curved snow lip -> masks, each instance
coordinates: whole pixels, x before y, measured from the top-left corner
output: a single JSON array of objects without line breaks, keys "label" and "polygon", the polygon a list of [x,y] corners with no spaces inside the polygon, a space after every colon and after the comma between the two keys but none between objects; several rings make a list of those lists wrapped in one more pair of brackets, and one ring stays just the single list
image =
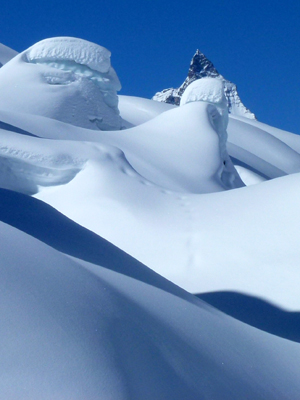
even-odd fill
[{"label": "curved snow lip", "polygon": [[57,60],[65,60],[74,61],[79,64],[85,65],[96,71],[103,73],[109,72],[110,64],[110,58],[111,54],[110,51],[103,47],[93,43],[80,39],[68,37],[57,37],[43,40],[35,44],[26,51],[26,55],[29,62],[37,61],[41,59],[50,61]]},{"label": "curved snow lip", "polygon": [[63,153],[54,156],[35,153],[22,150],[5,146],[0,146],[0,187],[3,188],[16,191],[24,194],[31,195],[38,193],[41,187],[47,187],[63,185],[68,183],[75,178],[78,173],[83,170],[87,162],[84,158],[73,157],[67,154]]},{"label": "curved snow lip", "polygon": [[227,103],[224,92],[224,85],[221,79],[215,78],[206,77],[201,79],[196,80],[188,86],[183,94],[180,102],[180,106],[184,105],[190,102],[198,101],[202,101],[217,105],[227,109]]},{"label": "curved snow lip", "polygon": [[27,63],[44,64],[54,68],[72,72],[98,81],[109,83],[116,90],[120,90],[121,86],[117,76],[114,70],[111,66],[110,58],[111,52],[105,48],[94,43],[81,39],[69,37],[57,37],[43,40],[35,44],[23,53],[24,59]]}]

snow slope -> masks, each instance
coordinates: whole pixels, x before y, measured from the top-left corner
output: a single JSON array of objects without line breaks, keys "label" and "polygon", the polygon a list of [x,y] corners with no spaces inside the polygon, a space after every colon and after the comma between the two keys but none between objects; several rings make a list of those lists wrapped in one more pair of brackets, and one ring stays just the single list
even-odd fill
[{"label": "snow slope", "polygon": [[[186,291],[209,297],[224,291],[267,301],[286,310],[299,311],[300,251],[297,238],[299,225],[300,137],[242,116],[228,115],[221,79],[204,78],[191,84],[185,93],[180,107],[136,97],[120,96],[116,113],[118,124],[114,130],[94,125],[82,99],[92,100],[106,116],[104,93],[91,99],[85,87],[91,75],[103,78],[102,74],[112,74],[114,97],[117,89],[116,76],[110,66],[110,53],[104,48],[85,41],[59,38],[43,41],[18,55],[0,69],[0,86],[3,100],[0,104],[0,286],[1,308],[0,389],[6,399],[154,399],[285,399],[296,400],[300,389],[299,344],[277,336],[275,327],[266,333],[222,313]],[[81,74],[84,69],[86,75],[66,84],[53,85],[52,77]],[[78,119],[69,119],[67,105],[70,99],[78,106]],[[62,114],[51,114],[58,102]],[[81,83],[75,91],[73,84],[78,79]]]},{"label": "snow slope", "polygon": [[[7,222],[19,226],[20,230],[1,222],[1,240],[1,318],[6,322],[0,331],[1,345],[0,383],[2,395],[6,398],[21,399],[59,398],[64,399],[100,398],[127,399],[203,398],[232,400],[244,398],[263,399],[295,399],[299,389],[299,368],[300,345],[257,330],[229,317],[180,289],[94,235],[94,265],[84,260],[92,255],[87,247],[91,239],[91,233],[78,226],[41,202],[1,189],[1,205],[9,209],[4,215]],[[81,253],[80,258],[71,258],[42,242],[55,242],[65,252],[70,244],[68,232],[75,232],[80,238],[76,248],[72,245],[69,250]],[[29,230],[37,239],[21,231]],[[59,236],[53,241],[52,233]]]},{"label": "snow slope", "polygon": [[[48,119],[0,112],[1,120],[7,123],[17,122],[17,127],[34,135],[51,138],[51,142],[15,133],[2,131],[1,150],[6,173],[2,175],[2,186],[35,196],[49,203],[75,221],[101,235],[164,276],[188,290],[196,293],[223,290],[239,291],[266,299],[291,310],[299,310],[298,284],[299,280],[297,233],[299,224],[297,198],[298,174],[283,178],[286,174],[300,170],[300,157],[297,152],[272,135],[243,122],[231,119],[229,125],[229,141],[233,136],[235,143],[228,142],[229,155],[231,146],[237,151],[233,154],[253,179],[252,164],[260,176],[281,176],[281,179],[233,191],[226,191],[218,173],[221,164],[218,135],[209,124],[206,103],[194,102],[162,113],[148,122],[125,131],[97,132],[85,130]],[[234,134],[237,121],[246,124],[245,134]],[[287,271],[283,280],[282,273],[283,263]]]}]

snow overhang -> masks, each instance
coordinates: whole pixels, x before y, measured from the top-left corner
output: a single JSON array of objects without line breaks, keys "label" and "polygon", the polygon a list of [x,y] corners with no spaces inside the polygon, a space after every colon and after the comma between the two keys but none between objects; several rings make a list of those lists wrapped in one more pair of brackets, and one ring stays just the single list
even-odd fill
[{"label": "snow overhang", "polygon": [[35,44],[23,53],[24,61],[36,64],[43,64],[61,70],[66,71],[97,81],[102,85],[107,85],[109,90],[115,90],[117,91],[121,89],[121,85],[117,76],[114,70],[111,66],[110,58],[111,52],[103,47],[82,39],[67,37],[58,37],[43,40]]}]

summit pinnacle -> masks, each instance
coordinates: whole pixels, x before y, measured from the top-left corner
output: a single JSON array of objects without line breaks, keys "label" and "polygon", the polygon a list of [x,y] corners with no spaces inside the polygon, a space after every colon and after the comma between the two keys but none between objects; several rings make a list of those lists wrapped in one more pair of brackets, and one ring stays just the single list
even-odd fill
[{"label": "summit pinnacle", "polygon": [[224,93],[227,100],[228,108],[228,112],[234,115],[240,115],[251,119],[255,119],[255,115],[244,106],[238,94],[236,85],[233,83],[227,80],[219,73],[210,60],[208,60],[204,54],[197,50],[192,58],[187,76],[185,80],[180,87],[176,89],[172,88],[166,89],[160,92],[158,92],[154,95],[153,100],[176,105],[180,105],[180,100],[186,88],[194,81],[205,77],[209,77],[222,80],[224,85]]}]

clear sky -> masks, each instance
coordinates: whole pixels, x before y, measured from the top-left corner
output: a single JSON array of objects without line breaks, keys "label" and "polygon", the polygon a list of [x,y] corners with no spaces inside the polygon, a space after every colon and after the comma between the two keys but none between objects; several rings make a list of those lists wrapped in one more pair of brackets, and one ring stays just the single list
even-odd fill
[{"label": "clear sky", "polygon": [[250,1],[236,0],[190,0],[186,1],[174,0],[116,0],[80,2],[75,0],[26,0],[2,0],[0,6],[0,42],[20,52],[43,38],[57,36],[73,36],[96,42],[112,51],[112,63],[121,81],[123,87],[120,93],[150,98],[158,91],[170,87],[178,87],[186,76],[190,60],[197,48],[206,55],[225,78],[237,84],[240,96],[245,105],[255,113],[260,121],[300,134],[300,2],[296,0],[254,0]]}]

